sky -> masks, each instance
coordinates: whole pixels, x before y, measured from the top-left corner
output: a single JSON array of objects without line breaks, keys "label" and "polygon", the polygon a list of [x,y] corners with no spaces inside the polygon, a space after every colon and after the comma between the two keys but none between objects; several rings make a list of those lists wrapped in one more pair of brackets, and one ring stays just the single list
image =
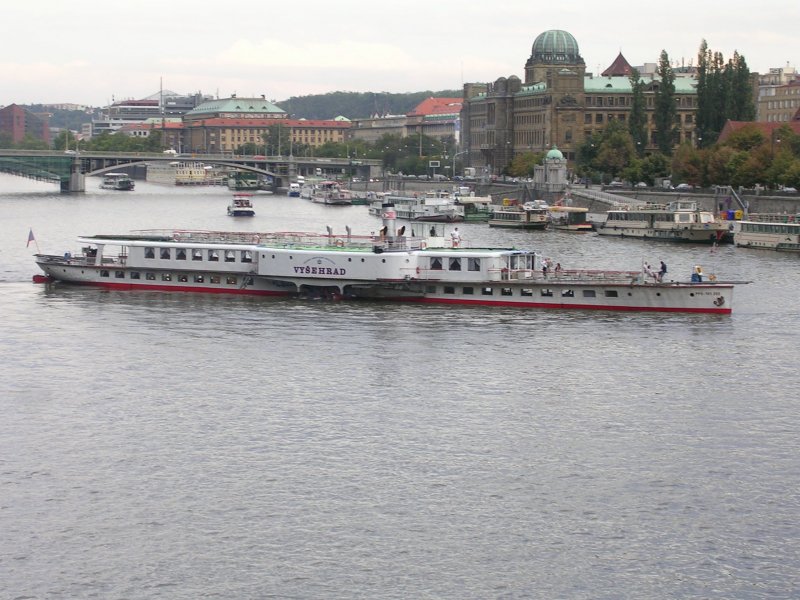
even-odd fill
[{"label": "sky", "polygon": [[672,0],[664,3],[606,0],[602,2],[514,0],[494,2],[471,0],[406,0],[402,2],[350,0],[239,1],[129,0],[125,2],[86,0],[37,0],[24,2],[5,0],[0,11],[0,104],[75,103],[102,107],[116,100],[145,98],[163,89],[185,94],[199,92],[222,98],[234,95],[281,101],[290,97],[339,91],[395,93],[460,89],[465,82],[486,82],[515,74],[524,80],[524,66],[536,36],[549,29],[563,29],[575,36],[589,72],[599,73],[612,63],[620,50],[633,66],[656,62],[664,49],[672,61],[694,65],[701,40],[727,60],[737,51],[744,56],[751,71],[764,72],[773,67],[800,66],[800,42],[795,34],[800,20],[800,3],[795,0]]}]

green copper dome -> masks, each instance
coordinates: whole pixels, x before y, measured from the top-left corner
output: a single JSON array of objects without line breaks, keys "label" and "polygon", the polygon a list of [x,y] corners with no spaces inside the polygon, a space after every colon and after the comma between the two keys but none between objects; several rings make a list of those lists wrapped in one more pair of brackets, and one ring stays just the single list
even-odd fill
[{"label": "green copper dome", "polygon": [[573,36],[568,32],[561,30],[549,30],[542,33],[535,39],[532,49],[532,58],[535,62],[552,63],[582,63],[583,60],[580,55],[577,42]]},{"label": "green copper dome", "polygon": [[546,160],[563,160],[563,156],[562,151],[558,150],[556,146],[554,146],[546,153]]}]

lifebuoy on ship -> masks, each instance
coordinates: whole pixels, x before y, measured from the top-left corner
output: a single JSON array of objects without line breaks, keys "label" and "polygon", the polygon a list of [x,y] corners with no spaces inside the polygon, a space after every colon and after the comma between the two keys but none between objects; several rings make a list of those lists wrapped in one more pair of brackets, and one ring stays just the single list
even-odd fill
[{"label": "lifebuoy on ship", "polygon": [[344,246],[344,241],[340,239],[337,239],[335,243],[336,246],[341,248],[342,247]]},{"label": "lifebuoy on ship", "polygon": [[713,302],[715,306],[720,307],[724,305],[725,303],[725,299],[722,295],[716,299]]}]

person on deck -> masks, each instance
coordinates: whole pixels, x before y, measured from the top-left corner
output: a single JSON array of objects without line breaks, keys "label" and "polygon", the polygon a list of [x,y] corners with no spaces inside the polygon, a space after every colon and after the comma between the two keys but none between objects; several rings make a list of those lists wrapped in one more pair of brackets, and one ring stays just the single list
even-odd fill
[{"label": "person on deck", "polygon": [[459,247],[460,243],[460,234],[457,227],[451,232],[451,235],[452,247],[456,248]]}]

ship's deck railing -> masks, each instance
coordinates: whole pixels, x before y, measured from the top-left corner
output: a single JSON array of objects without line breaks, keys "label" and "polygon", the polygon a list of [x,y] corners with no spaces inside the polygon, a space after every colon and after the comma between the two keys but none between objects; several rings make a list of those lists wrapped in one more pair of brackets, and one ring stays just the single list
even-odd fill
[{"label": "ship's deck railing", "polygon": [[538,282],[551,281],[555,283],[596,281],[597,282],[618,282],[631,283],[642,279],[642,271],[594,270],[563,270],[556,272],[550,268],[546,274],[540,270],[523,269],[510,271],[501,269],[501,279],[520,280],[533,280]]},{"label": "ship's deck railing", "polygon": [[763,213],[751,213],[743,220],[747,221],[758,222],[781,223],[789,224],[790,223],[800,223],[800,214],[785,214]]},{"label": "ship's deck railing", "polygon": [[391,251],[424,249],[427,244],[425,238],[400,236],[389,239],[376,235],[356,235],[301,232],[236,232],[193,230],[149,230],[144,233],[182,243],[202,243],[264,245],[287,248],[323,248],[327,250],[341,249],[346,250]]}]

